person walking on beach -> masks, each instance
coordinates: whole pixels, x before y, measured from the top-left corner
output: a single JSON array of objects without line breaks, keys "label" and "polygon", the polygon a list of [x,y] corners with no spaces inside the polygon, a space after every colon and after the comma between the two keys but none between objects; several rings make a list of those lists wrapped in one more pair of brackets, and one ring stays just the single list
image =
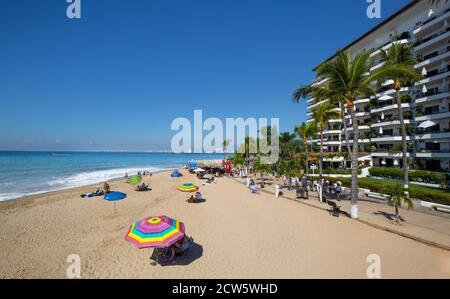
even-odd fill
[{"label": "person walking on beach", "polygon": [[280,185],[277,183],[275,186],[275,194],[276,198],[279,198],[280,196]]}]

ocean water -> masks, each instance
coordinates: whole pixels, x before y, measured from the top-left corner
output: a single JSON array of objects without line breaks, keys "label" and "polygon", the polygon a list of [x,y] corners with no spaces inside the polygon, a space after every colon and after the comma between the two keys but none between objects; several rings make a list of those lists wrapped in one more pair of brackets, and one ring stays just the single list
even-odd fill
[{"label": "ocean water", "polygon": [[215,154],[184,154],[162,153],[137,153],[95,152],[34,152],[0,151],[0,201],[8,200],[32,195],[102,182],[122,177],[125,173],[134,174],[139,171],[146,170],[154,172],[183,167],[185,163],[195,161],[223,159],[223,155]]}]

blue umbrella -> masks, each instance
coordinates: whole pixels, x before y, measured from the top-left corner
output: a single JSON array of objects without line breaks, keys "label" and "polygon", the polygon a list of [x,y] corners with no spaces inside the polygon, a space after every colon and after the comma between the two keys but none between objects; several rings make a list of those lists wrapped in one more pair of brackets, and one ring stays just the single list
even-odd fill
[{"label": "blue umbrella", "polygon": [[110,201],[115,201],[124,199],[128,196],[124,193],[120,192],[109,192],[111,193],[107,193],[104,197],[105,200]]},{"label": "blue umbrella", "polygon": [[124,193],[120,192],[109,192],[111,193],[107,193],[104,197],[104,200],[111,201],[114,203],[114,216],[116,213],[116,208],[115,203],[116,201],[125,199],[128,196]]},{"label": "blue umbrella", "polygon": [[197,163],[191,162],[188,166],[189,169],[196,169],[197,167]]}]

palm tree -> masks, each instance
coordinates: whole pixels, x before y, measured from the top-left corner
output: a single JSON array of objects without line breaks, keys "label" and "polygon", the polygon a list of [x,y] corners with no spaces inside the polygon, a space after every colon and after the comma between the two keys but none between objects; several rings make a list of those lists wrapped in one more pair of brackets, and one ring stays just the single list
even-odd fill
[{"label": "palm tree", "polygon": [[406,86],[411,86],[413,82],[422,79],[421,75],[414,67],[417,63],[413,53],[413,46],[402,44],[393,44],[388,51],[382,50],[382,56],[386,62],[382,69],[384,72],[383,79],[394,81],[394,88],[396,92],[396,99],[402,138],[402,155],[404,179],[404,186],[407,192],[409,185],[407,147],[407,140],[406,142],[407,133],[403,113],[402,104],[401,89]]},{"label": "palm tree", "polygon": [[261,188],[263,188],[265,187],[264,180],[264,175],[268,173],[272,170],[272,165],[262,163],[261,159],[257,159],[253,164],[253,170],[257,175],[259,172],[261,181],[260,184],[261,184]]},{"label": "palm tree", "polygon": [[413,207],[413,203],[412,199],[407,196],[405,196],[405,188],[400,183],[396,183],[394,186],[386,189],[383,192],[390,195],[389,204],[395,207],[396,219],[396,223],[399,224],[400,222],[399,207],[401,207],[403,202],[407,203],[408,208],[412,208]]},{"label": "palm tree", "polygon": [[301,87],[294,93],[294,97],[305,98],[316,95],[320,98],[332,98],[338,95],[345,99],[345,103],[350,114],[352,122],[354,138],[353,137],[352,166],[351,201],[352,205],[351,214],[352,218],[358,218],[358,210],[357,206],[358,198],[358,177],[359,167],[358,163],[359,143],[359,132],[354,101],[358,98],[366,98],[376,94],[372,83],[384,74],[385,70],[378,70],[372,73],[369,73],[371,66],[370,54],[364,50],[352,59],[352,53],[349,51],[338,51],[334,59],[319,66],[316,71],[318,77],[328,78],[327,87],[311,86],[307,86]]},{"label": "palm tree", "polygon": [[319,132],[320,138],[320,155],[319,168],[320,178],[322,178],[323,172],[323,146],[324,142],[323,133],[324,129],[329,126],[330,120],[340,118],[340,113],[335,110],[335,106],[328,102],[320,105],[317,108],[313,109],[313,117],[314,121],[317,126]]},{"label": "palm tree", "polygon": [[297,135],[301,138],[303,143],[305,152],[306,160],[305,165],[306,163],[306,176],[310,175],[309,174],[309,159],[308,146],[307,142],[310,137],[314,136],[315,133],[317,128],[316,124],[313,122],[305,123],[303,122],[300,127],[295,128],[295,131]]},{"label": "palm tree", "polygon": [[227,139],[228,140],[224,140],[222,144],[223,148],[224,156],[224,162],[226,159],[226,151],[227,149],[230,144],[231,140]]}]

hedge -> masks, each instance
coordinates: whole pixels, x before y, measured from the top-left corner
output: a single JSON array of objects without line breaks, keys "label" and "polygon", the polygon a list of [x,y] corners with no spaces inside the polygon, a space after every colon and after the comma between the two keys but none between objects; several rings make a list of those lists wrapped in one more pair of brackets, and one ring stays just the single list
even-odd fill
[{"label": "hedge", "polygon": [[[442,189],[430,187],[411,184],[409,187],[409,192],[411,197],[415,199],[434,203],[446,205],[450,205],[450,191]],[[359,178],[358,183],[359,187],[371,190],[373,192],[381,193],[384,189],[395,186],[396,182],[389,181],[371,178]],[[324,177],[329,181],[334,183],[338,181],[342,182],[343,186],[350,187],[351,185],[351,178],[344,178]]]},{"label": "hedge", "polygon": [[333,174],[346,175],[350,175],[352,174],[352,170],[350,169],[339,169],[327,168],[323,170],[324,175],[325,174]]},{"label": "hedge", "polygon": [[[429,183],[440,184],[444,184],[446,181],[446,176],[444,173],[428,171],[420,170],[409,170],[409,177],[410,181]],[[403,180],[403,168],[381,167],[373,167],[368,170],[371,176]]]}]

